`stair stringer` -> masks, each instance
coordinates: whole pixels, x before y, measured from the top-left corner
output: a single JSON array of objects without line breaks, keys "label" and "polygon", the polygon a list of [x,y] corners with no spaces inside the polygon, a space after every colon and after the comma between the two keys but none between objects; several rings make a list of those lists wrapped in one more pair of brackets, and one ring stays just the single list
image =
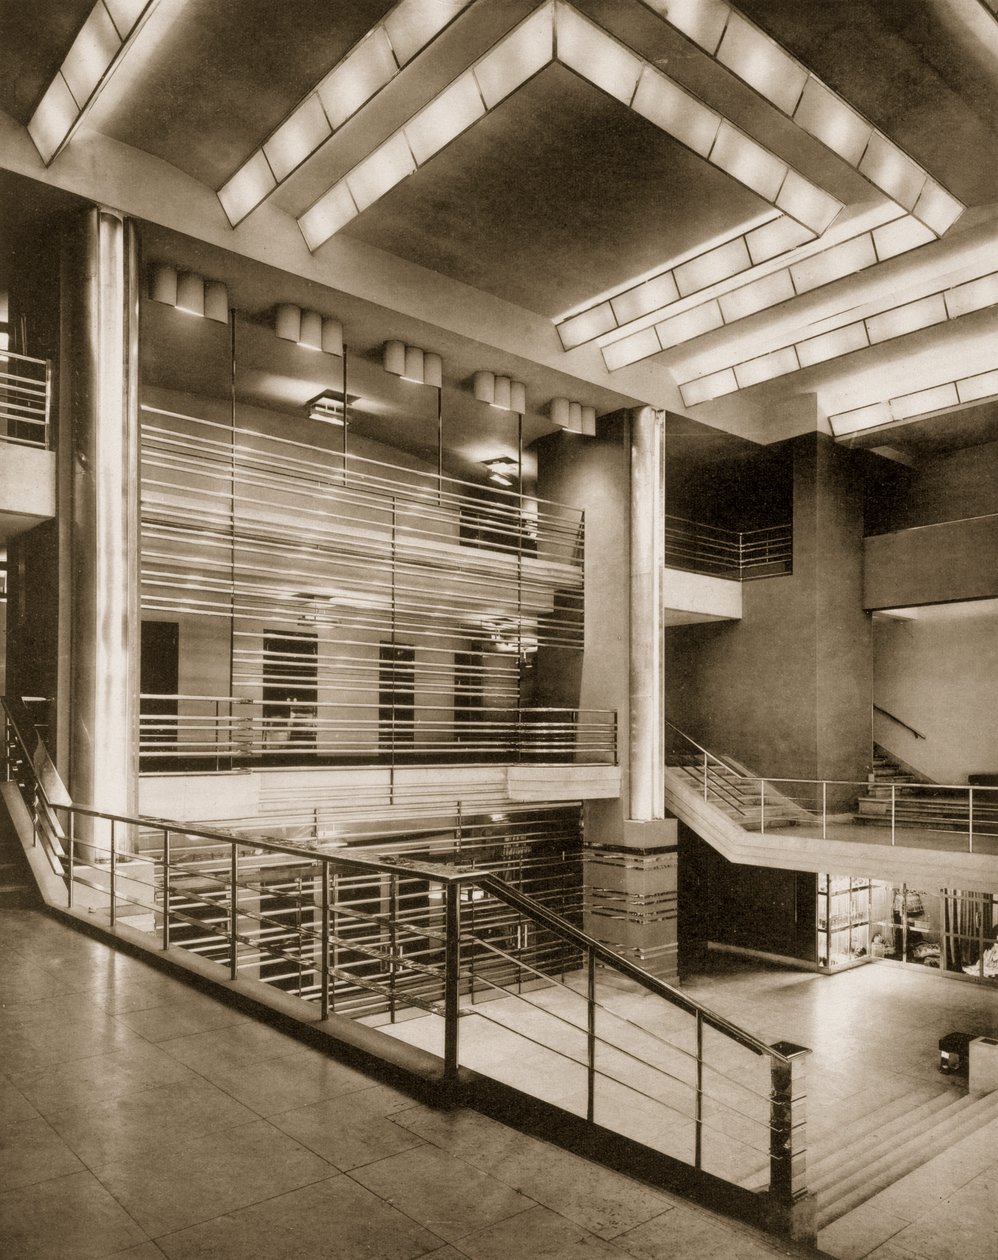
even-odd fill
[{"label": "stair stringer", "polygon": [[811,825],[800,821],[791,829],[768,833],[746,830],[684,781],[682,775],[665,767],[665,808],[732,863],[799,871],[862,876],[887,882],[988,891],[998,887],[998,856],[823,838],[817,820]]}]

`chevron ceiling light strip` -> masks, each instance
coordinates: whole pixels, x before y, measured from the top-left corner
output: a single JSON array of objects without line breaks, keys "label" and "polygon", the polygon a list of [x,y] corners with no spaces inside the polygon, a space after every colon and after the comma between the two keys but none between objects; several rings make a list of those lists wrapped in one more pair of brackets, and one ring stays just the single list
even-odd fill
[{"label": "chevron ceiling light strip", "polygon": [[917,163],[773,39],[724,0],[640,0],[647,7],[832,151],[936,235],[941,237],[963,213],[965,206],[948,192]]},{"label": "chevron ceiling light strip", "polygon": [[973,403],[994,401],[998,396],[998,368],[954,380],[829,416],[829,423],[834,437],[841,438],[860,432],[906,421]]},{"label": "chevron ceiling light strip", "polygon": [[217,194],[232,227],[236,225],[266,199],[280,184],[444,31],[474,0],[402,0],[361,38],[222,187]]},{"label": "chevron ceiling light strip", "polygon": [[45,165],[49,166],[66,145],[112,75],[121,58],[160,0],[98,0],[83,23],[62,63],[39,102],[27,126],[29,134]]},{"label": "chevron ceiling light strip", "polygon": [[[767,270],[765,264],[790,253],[796,263],[819,251],[831,254],[827,245],[782,213],[692,258],[670,266],[559,320],[557,328],[565,350],[615,332],[625,333],[631,324],[635,333],[668,317],[674,307],[677,316],[691,310],[688,299],[709,288],[752,275],[752,280],[729,289],[701,307],[698,316],[687,322],[691,332],[678,336],[679,320],[663,339],[662,349],[777,304],[815,285],[804,282],[800,289],[788,266],[778,271]],[[897,231],[886,237],[883,231],[895,224],[879,224],[879,250],[872,231],[860,234],[867,238],[870,259],[863,266],[895,256]],[[905,248],[936,238],[921,225],[910,219],[916,233],[904,232]],[[850,260],[844,254],[836,255],[840,275],[851,274]],[[619,347],[622,341],[615,337],[607,343]]]},{"label": "chevron ceiling light strip", "polygon": [[814,185],[697,98],[681,88],[623,44],[562,0],[551,0],[528,17],[313,203],[297,220],[310,250],[315,250],[352,219],[554,60],[631,108],[799,222],[810,237],[821,234],[843,207],[839,201]]},{"label": "chevron ceiling light strip", "polygon": [[823,321],[833,325],[819,335],[800,340],[680,383],[681,393],[686,404],[693,405],[784,375],[939,324],[998,306],[998,272],[992,272],[866,316],[859,320],[848,321],[846,316],[837,317],[847,322]]}]

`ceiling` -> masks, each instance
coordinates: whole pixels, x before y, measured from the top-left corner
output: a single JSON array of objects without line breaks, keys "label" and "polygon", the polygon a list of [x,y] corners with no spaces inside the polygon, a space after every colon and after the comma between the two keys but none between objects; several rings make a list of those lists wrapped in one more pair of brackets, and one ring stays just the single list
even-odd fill
[{"label": "ceiling", "polygon": [[[737,236],[774,211],[760,192],[696,153],[595,82],[610,71],[605,43],[580,70],[550,63],[414,171],[363,208],[342,229],[342,239],[446,279],[456,295],[469,289],[502,300],[497,316],[515,326],[521,312],[553,321]],[[774,350],[787,322],[821,324],[873,299],[861,285],[879,276],[880,297],[905,290],[919,265],[949,276],[955,265],[950,241],[970,240],[981,257],[993,239],[998,260],[998,20],[980,0],[739,0],[737,9],[860,112],[968,208],[949,232],[863,274],[794,295],[671,350],[647,352],[626,389],[585,386],[585,400],[604,412],[642,399],[633,382],[683,384],[683,367],[697,357],[724,367],[746,329]],[[123,165],[133,150],[150,154],[214,193],[259,152],[285,118],[362,37],[394,10],[391,1],[160,0],[87,114],[84,131],[111,140]],[[468,397],[467,380],[479,366],[507,372],[528,384],[527,438],[551,428],[543,410],[551,396],[582,397],[570,352],[562,372],[496,348],[440,328],[429,311],[424,326],[338,290],[333,260],[328,287],[246,259],[235,230],[229,250],[149,227],[145,255],[171,258],[227,281],[262,366],[241,379],[248,398],[293,411],[322,374],[314,365],[272,362],[276,348],[261,333],[277,300],[298,301],[344,320],[372,429],[390,438],[406,408],[419,418],[406,440],[421,450],[432,436],[436,409],[374,371],[384,338],[399,335],[446,356],[448,411],[468,462],[488,440],[488,419]],[[708,108],[843,208],[827,240],[852,216],[903,214],[881,190],[664,17],[692,6],[680,0],[567,0],[587,31],[597,29]],[[442,30],[400,70],[296,167],[264,203],[291,225],[336,181],[355,179],[356,166],[541,5],[539,0],[419,0],[418,17],[439,13]],[[911,375],[917,389],[950,360],[986,356],[994,309],[765,381],[687,408],[699,422],[764,441],[770,416],[788,399],[813,392],[821,415],[863,404],[886,381]],[[0,110],[25,126],[95,0],[41,0],[0,8]],[[925,451],[995,439],[995,403],[912,421],[891,431],[890,445]],[[165,378],[168,348],[183,337],[160,312],[150,317],[164,339],[149,359],[152,375]],[[71,151],[56,158],[45,177],[56,183],[73,167]],[[588,343],[587,353],[604,355],[617,330]],[[700,294],[683,293],[666,314],[695,306]],[[853,443],[879,446],[889,439],[867,433]],[[191,379],[214,374],[190,357]],[[783,262],[779,256],[751,273],[764,277]],[[316,260],[337,256],[319,245]]]}]

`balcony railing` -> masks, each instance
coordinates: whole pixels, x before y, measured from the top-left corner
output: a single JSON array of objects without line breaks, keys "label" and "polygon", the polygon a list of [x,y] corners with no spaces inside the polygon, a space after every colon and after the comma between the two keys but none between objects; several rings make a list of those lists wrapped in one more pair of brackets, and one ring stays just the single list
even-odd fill
[{"label": "balcony railing", "polygon": [[[57,877],[63,907],[120,938],[177,959],[198,956],[186,965],[260,1000],[262,990],[281,990],[283,1006],[297,998],[300,1019],[336,1038],[342,1017],[361,1018],[410,1037],[436,1064],[431,1074],[453,1096],[474,1104],[500,1081],[548,1108],[543,1114],[576,1126],[595,1155],[614,1141],[638,1161],[654,1156],[687,1185],[693,1169],[715,1193],[720,1178],[730,1205],[760,1221],[785,1223],[804,1198],[804,1104],[799,1046],[769,1045],[603,946],[562,915],[494,873],[420,860],[391,859],[352,849],[324,851],[258,836],[247,838],[177,822],[110,813],[72,803],[21,705],[4,700],[7,769],[30,816],[34,842]],[[475,1050],[503,1042],[510,1052],[505,1060]],[[638,1000],[623,1012],[618,1008],[624,990]],[[528,1070],[540,1054],[544,1070]]]},{"label": "balcony railing", "polygon": [[49,429],[52,387],[50,364],[46,361],[4,350],[0,354],[0,441],[10,443],[46,448],[50,445]]},{"label": "balcony railing", "polygon": [[747,830],[784,834],[788,825],[824,839],[880,842],[876,827],[889,833],[889,845],[998,856],[998,787],[958,784],[877,784],[868,780],[821,780],[753,775],[731,759],[717,757],[667,722],[669,737],[667,762],[703,800],[718,807]]},{"label": "balcony railing", "polygon": [[667,566],[692,572],[742,581],[792,573],[792,525],[788,524],[743,531],[730,530],[668,515],[665,519],[665,562]]},{"label": "balcony railing", "polygon": [[141,698],[140,755],[144,771],[174,772],[178,769],[216,771],[238,765],[439,765],[517,763],[617,764],[616,713],[611,710],[581,710],[561,708],[521,708],[476,716],[456,715],[453,707],[418,706],[390,708],[380,717],[377,703],[265,701],[258,698],[144,694]]}]

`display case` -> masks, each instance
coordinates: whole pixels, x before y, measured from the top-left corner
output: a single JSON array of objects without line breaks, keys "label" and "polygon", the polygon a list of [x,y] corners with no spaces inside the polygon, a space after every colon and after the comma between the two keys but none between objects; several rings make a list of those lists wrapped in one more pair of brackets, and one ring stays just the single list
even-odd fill
[{"label": "display case", "polygon": [[890,904],[890,886],[863,877],[832,875],[818,875],[817,906],[817,954],[819,971],[834,972],[867,962],[871,957],[871,943],[876,925],[883,917]]}]

